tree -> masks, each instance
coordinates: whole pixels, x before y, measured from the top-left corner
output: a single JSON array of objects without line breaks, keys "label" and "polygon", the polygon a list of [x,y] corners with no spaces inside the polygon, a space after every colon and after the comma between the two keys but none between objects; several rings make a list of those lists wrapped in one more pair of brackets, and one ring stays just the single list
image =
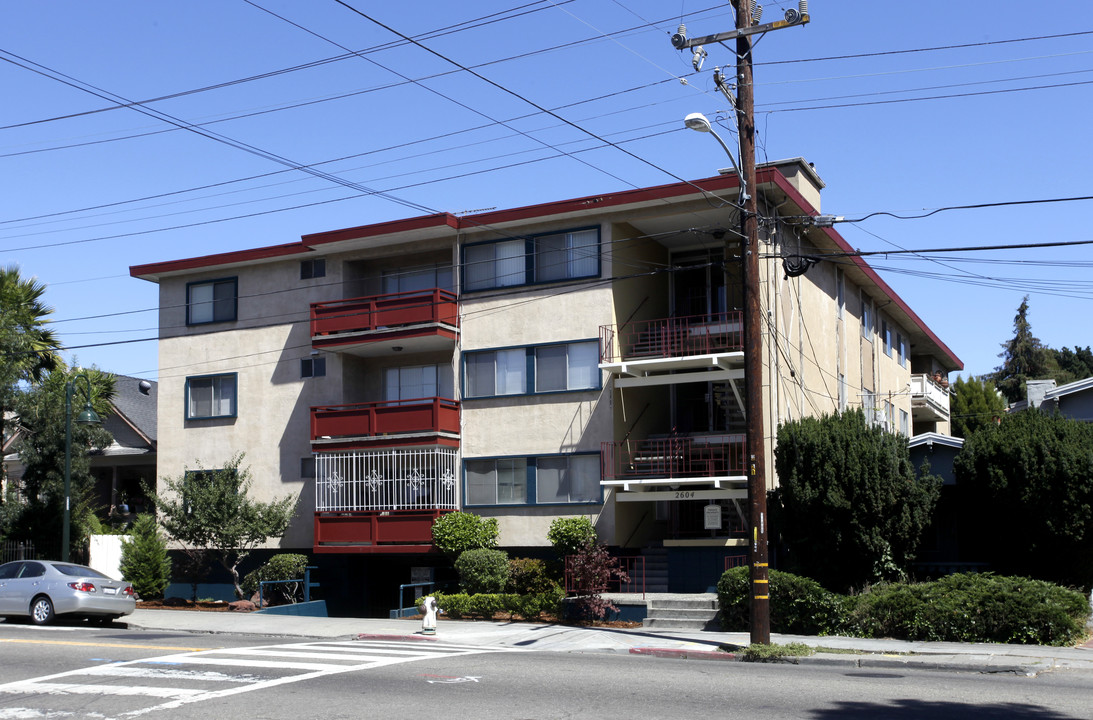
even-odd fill
[{"label": "tree", "polygon": [[778,530],[788,551],[788,564],[793,572],[812,578],[831,590],[842,591],[881,579],[896,577],[905,572],[914,558],[921,533],[929,523],[943,480],[924,469],[916,474],[911,466],[906,438],[867,424],[863,412],[857,410],[818,418],[807,418],[782,425],[778,430],[775,461],[780,487],[771,496],[772,526]]},{"label": "tree", "polygon": [[1006,401],[998,392],[991,381],[985,378],[973,377],[965,381],[959,375],[950,390],[950,415],[952,423],[952,434],[957,437],[965,438],[973,432],[986,425],[996,423],[1006,412]]},{"label": "tree", "polygon": [[254,548],[271,538],[282,536],[295,514],[297,500],[288,495],[266,503],[253,500],[248,495],[252,480],[248,468],[242,466],[244,455],[240,454],[232,458],[223,468],[212,470],[202,468],[195,471],[187,471],[180,477],[164,479],[164,485],[158,494],[151,488],[144,488],[160,515],[164,529],[170,538],[188,547],[209,550],[216,560],[231,575],[237,599],[244,598],[238,567]]},{"label": "tree", "polygon": [[59,342],[49,328],[47,316],[54,311],[42,302],[46,287],[35,279],[22,279],[18,267],[10,266],[0,270],[0,444],[8,439],[9,430],[5,423],[21,384],[27,382],[40,382],[44,374],[57,367],[59,360]]},{"label": "tree", "polygon": [[130,537],[122,542],[122,555],[119,569],[126,580],[130,582],[139,596],[143,598],[161,598],[170,582],[172,564],[167,552],[167,543],[157,524],[154,515],[143,514],[138,516],[129,531]]},{"label": "tree", "polygon": [[999,425],[986,427],[968,437],[953,463],[957,487],[966,496],[964,517],[969,526],[966,536],[980,541],[979,554],[1000,572],[1025,575],[1063,583],[1078,583],[1087,589],[1093,581],[1093,440],[1093,425],[1033,409],[1004,416]]},{"label": "tree", "polygon": [[1060,350],[1046,347],[1049,375],[1055,379],[1058,385],[1062,385],[1087,378],[1093,377],[1093,352],[1088,345],[1085,349],[1075,345],[1073,349],[1065,347]]},{"label": "tree", "polygon": [[[57,547],[62,534],[64,502],[64,470],[66,439],[65,388],[70,381],[75,383],[72,403],[74,416],[86,401],[87,384],[76,378],[77,372],[84,373],[90,382],[92,407],[101,418],[110,413],[115,383],[114,376],[96,369],[70,370],[61,363],[38,384],[25,389],[14,397],[14,407],[24,431],[15,448],[23,465],[22,490],[25,502],[15,513],[13,534],[35,542],[38,548]],[[100,425],[84,425],[72,422],[70,488],[71,550],[83,547],[95,521],[94,477],[91,472],[89,450],[105,448],[114,438]]]},{"label": "tree", "polygon": [[442,515],[433,522],[432,535],[435,548],[454,559],[467,550],[478,549],[492,549],[496,547],[498,534],[498,522],[496,518],[486,518],[470,513],[457,511]]},{"label": "tree", "polygon": [[995,370],[994,377],[995,385],[1012,404],[1025,398],[1027,380],[1044,378],[1048,376],[1047,353],[1040,340],[1032,335],[1031,326],[1027,316],[1029,308],[1027,294],[1019,307],[1014,320],[1014,337],[1002,344],[1003,352],[998,356],[1003,358],[1003,364]]}]

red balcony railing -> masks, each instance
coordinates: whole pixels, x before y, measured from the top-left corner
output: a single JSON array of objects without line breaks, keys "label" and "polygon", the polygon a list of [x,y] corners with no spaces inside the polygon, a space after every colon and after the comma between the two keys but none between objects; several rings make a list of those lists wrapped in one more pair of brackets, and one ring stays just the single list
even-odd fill
[{"label": "red balcony railing", "polygon": [[311,439],[362,438],[395,435],[438,433],[448,433],[458,435],[460,430],[460,407],[458,401],[437,397],[419,399],[311,407]]},{"label": "red balcony railing", "polygon": [[613,362],[617,360],[630,359],[681,357],[743,350],[742,311],[732,311],[719,314],[634,321],[620,326],[608,325],[600,327],[600,350],[601,362]]},{"label": "red balcony railing", "polygon": [[719,477],[744,475],[745,435],[720,435],[718,436],[674,437],[615,443],[605,441],[601,448],[602,478],[606,480]]},{"label": "red balcony railing", "polygon": [[424,553],[433,551],[431,528],[435,520],[446,512],[442,510],[417,510],[409,511],[338,513],[316,513],[314,517],[314,539],[313,550],[318,553]]},{"label": "red balcony railing", "polygon": [[416,325],[437,324],[458,325],[457,296],[450,291],[434,288],[429,290],[398,293],[311,304],[311,336],[364,332]]}]

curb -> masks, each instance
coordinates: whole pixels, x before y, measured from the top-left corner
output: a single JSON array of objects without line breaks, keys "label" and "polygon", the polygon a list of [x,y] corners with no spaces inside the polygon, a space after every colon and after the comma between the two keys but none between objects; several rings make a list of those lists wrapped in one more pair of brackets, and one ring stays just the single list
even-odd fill
[{"label": "curb", "polygon": [[713,651],[665,648],[635,647],[629,649],[629,654],[651,656],[664,658],[718,660],[738,661],[743,658],[733,653],[728,653],[720,651]]},{"label": "curb", "polygon": [[418,634],[406,635],[361,633],[356,636],[356,640],[405,641],[435,642],[439,639],[434,636],[425,636]]}]

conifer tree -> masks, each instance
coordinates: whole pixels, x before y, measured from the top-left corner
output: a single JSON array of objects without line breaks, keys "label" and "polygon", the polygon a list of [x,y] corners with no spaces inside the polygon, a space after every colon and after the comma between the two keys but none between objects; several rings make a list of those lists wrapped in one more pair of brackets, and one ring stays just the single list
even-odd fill
[{"label": "conifer tree", "polygon": [[167,552],[167,543],[157,524],[154,515],[142,514],[136,519],[130,530],[130,538],[122,543],[122,557],[120,567],[123,577],[132,584],[134,589],[140,597],[147,599],[163,597],[164,592],[169,584],[172,564]]}]

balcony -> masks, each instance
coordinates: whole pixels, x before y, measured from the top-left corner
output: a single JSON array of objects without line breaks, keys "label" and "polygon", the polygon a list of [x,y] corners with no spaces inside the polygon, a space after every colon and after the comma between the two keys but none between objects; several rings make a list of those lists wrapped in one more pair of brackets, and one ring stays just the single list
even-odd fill
[{"label": "balcony", "polygon": [[628,378],[645,379],[661,373],[660,383],[690,381],[666,373],[717,370],[725,377],[705,379],[738,379],[742,377],[743,355],[742,311],[732,311],[719,314],[635,321],[618,326],[610,325],[600,327],[600,367],[620,376],[617,386],[624,387],[630,384],[656,384],[649,381],[630,383],[622,381]]},{"label": "balcony", "polygon": [[[625,491],[645,486],[712,485],[714,489],[746,483],[745,466],[745,436],[741,434],[711,434],[689,437],[673,436],[621,442],[606,442],[601,445],[602,485],[620,487]],[[693,494],[683,499],[698,499]]]},{"label": "balcony", "polygon": [[915,422],[947,422],[950,418],[949,390],[940,383],[926,374],[916,374],[911,376],[911,401],[912,417]]},{"label": "balcony", "polygon": [[432,523],[442,514],[457,509],[456,450],[447,448],[322,452],[316,454],[314,537],[314,552],[335,553],[420,553],[432,551]]},{"label": "balcony", "polygon": [[458,448],[460,431],[460,406],[458,401],[437,397],[417,399],[320,406],[311,408],[311,444],[316,451],[339,449],[413,445],[442,445]]},{"label": "balcony", "polygon": [[437,288],[427,290],[388,294],[312,304],[310,309],[312,344],[314,348],[343,351],[363,356],[385,354],[395,347],[422,352],[450,348],[458,335],[458,313],[457,298],[454,293]]}]

